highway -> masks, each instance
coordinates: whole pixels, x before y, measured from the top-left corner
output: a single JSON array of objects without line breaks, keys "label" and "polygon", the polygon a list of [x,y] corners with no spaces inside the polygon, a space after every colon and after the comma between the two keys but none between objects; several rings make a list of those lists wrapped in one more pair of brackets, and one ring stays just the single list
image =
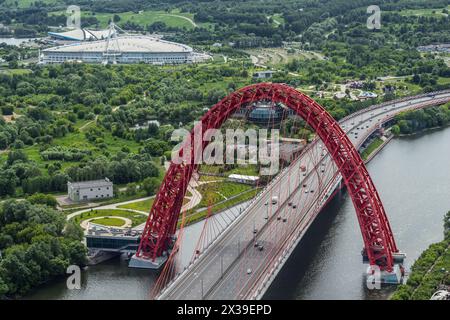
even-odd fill
[{"label": "highway", "polygon": [[[162,299],[260,299],[280,269],[317,215],[329,199],[332,193],[339,184],[341,179],[333,162],[319,139],[315,140],[298,159],[282,172],[252,200],[250,204],[193,263],[166,288],[162,292],[157,298]],[[403,99],[370,107],[347,117],[340,121],[341,126],[356,147],[360,148],[370,135],[376,131],[380,125],[390,120],[397,114],[406,110],[422,108],[450,101],[450,91]],[[306,172],[302,171],[301,166],[306,166]],[[276,195],[277,201],[272,200]]]}]

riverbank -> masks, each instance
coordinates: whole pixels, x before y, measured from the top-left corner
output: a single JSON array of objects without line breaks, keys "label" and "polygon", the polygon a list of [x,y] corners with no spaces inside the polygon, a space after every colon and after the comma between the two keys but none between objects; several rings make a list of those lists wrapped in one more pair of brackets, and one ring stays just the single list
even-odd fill
[{"label": "riverbank", "polygon": [[450,127],[450,123],[442,126],[439,126],[427,128],[422,129],[408,134],[398,134],[394,136],[398,137],[413,137],[418,135],[425,134],[436,131],[444,129]]},{"label": "riverbank", "polygon": [[390,298],[393,300],[428,300],[439,288],[450,288],[450,240],[450,210],[444,218],[444,240],[438,243],[433,244],[420,255],[411,268],[411,273],[405,285],[400,285]]},{"label": "riverbank", "polygon": [[[388,137],[384,136],[387,139],[380,143],[378,138],[374,139],[361,154],[362,158],[366,164],[370,162],[392,139],[397,138],[403,138],[419,136],[420,135],[430,133],[448,128],[450,124],[447,125],[423,129],[409,134],[400,134],[396,135],[390,134]],[[367,154],[363,154],[367,150],[369,150]]]}]

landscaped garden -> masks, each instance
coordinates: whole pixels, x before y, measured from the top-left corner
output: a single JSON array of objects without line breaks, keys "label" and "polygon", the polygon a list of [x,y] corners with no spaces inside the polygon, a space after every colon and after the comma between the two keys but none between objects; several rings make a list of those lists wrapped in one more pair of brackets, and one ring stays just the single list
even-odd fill
[{"label": "landscaped garden", "polygon": [[[116,216],[130,219],[132,222],[132,227],[134,227],[145,222],[148,216],[130,211],[114,209],[100,209],[96,210],[93,210],[85,212],[72,218],[76,223],[81,223],[82,221],[94,218],[100,218],[108,216],[108,217],[112,217]],[[99,221],[105,223],[110,222],[114,224],[119,222],[113,221]],[[124,223],[124,221],[120,219],[122,226]],[[96,220],[95,220],[95,223],[103,224]],[[107,218],[109,220],[111,220],[115,218]],[[119,220],[118,218],[114,220]]]}]

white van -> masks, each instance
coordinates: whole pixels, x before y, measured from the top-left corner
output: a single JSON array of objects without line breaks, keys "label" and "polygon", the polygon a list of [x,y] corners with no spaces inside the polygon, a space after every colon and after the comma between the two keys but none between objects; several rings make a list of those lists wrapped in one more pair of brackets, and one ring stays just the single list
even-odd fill
[{"label": "white van", "polygon": [[277,204],[278,200],[278,196],[273,196],[272,199],[272,204],[274,204],[272,205]]}]

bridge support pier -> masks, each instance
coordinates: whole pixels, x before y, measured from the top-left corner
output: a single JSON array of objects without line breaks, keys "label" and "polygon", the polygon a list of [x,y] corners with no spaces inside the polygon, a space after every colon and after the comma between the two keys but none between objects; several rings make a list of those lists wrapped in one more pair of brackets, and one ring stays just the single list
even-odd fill
[{"label": "bridge support pier", "polygon": [[[404,259],[406,258],[406,254],[401,252],[393,253],[393,257],[394,263],[392,272],[385,271],[381,271],[376,265],[369,265],[366,272],[367,287],[373,286],[377,287],[378,284],[401,284],[405,275],[405,271],[403,265]],[[363,259],[363,263],[368,263],[369,261],[366,254],[364,248],[362,252]]]},{"label": "bridge support pier", "polygon": [[366,284],[369,289],[379,288],[380,284],[390,284],[395,285],[402,284],[403,280],[405,276],[405,270],[403,266],[404,259],[406,258],[406,254],[398,252],[393,254],[394,263],[392,271],[380,270],[378,266],[374,265],[369,265],[366,272]]},{"label": "bridge support pier", "polygon": [[150,269],[157,270],[161,269],[165,263],[167,261],[168,257],[167,255],[158,257],[154,260],[141,257],[137,257],[135,253],[131,258],[128,267],[133,268]]},{"label": "bridge support pier", "polygon": [[373,266],[368,266],[366,273],[366,284],[369,289],[379,289],[382,284],[386,284],[397,285],[402,283],[404,278],[404,271],[402,266],[398,264],[394,264],[392,272],[384,271],[376,271]]}]

